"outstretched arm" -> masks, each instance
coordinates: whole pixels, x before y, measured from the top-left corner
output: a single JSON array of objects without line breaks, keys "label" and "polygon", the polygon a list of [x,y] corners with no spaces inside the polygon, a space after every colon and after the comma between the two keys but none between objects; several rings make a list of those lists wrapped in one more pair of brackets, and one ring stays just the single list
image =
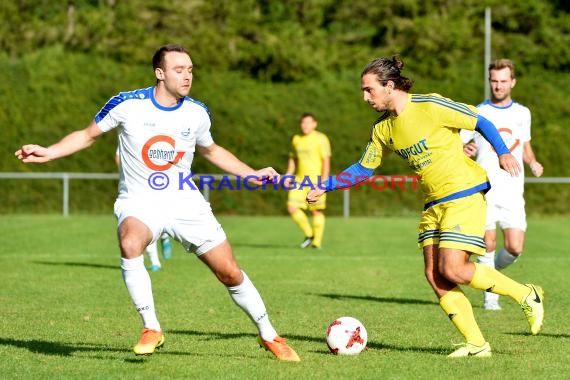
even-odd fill
[{"label": "outstretched arm", "polygon": [[42,146],[34,144],[28,144],[24,145],[15,152],[15,156],[24,163],[43,163],[67,156],[84,149],[90,146],[103,132],[93,120],[85,129],[74,131],[66,136],[58,142],[46,148]]},{"label": "outstretched arm", "polygon": [[358,161],[335,176],[329,178],[325,183],[323,188],[318,188],[309,192],[306,199],[309,204],[316,203],[321,196],[326,192],[338,189],[348,188],[365,181],[374,174],[374,170],[363,166]]},{"label": "outstretched arm", "polygon": [[243,162],[230,152],[224,148],[216,144],[213,144],[207,147],[198,147],[200,154],[210,162],[219,168],[228,173],[242,177],[252,177],[257,178],[257,180],[251,179],[253,183],[261,184],[263,180],[272,181],[277,181],[278,177],[278,173],[273,168],[269,167],[258,170],[253,169]]},{"label": "outstretched arm", "polygon": [[499,133],[492,122],[480,115],[478,115],[477,122],[475,130],[481,134],[494,148],[498,156],[500,166],[512,176],[517,176],[521,171],[519,164],[506,146]]}]

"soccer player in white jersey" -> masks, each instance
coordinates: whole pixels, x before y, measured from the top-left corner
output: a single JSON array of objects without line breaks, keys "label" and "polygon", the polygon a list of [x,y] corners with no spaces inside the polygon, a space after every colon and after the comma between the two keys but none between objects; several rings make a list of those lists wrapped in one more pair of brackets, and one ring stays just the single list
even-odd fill
[{"label": "soccer player in white jersey", "polygon": [[[487,172],[491,185],[491,190],[486,194],[487,204],[487,218],[484,239],[486,247],[486,255],[478,257],[479,262],[500,270],[514,263],[523,251],[525,232],[527,226],[523,194],[524,188],[524,175],[512,177],[499,167],[497,154],[486,140],[477,132],[462,130],[461,137],[465,144],[464,151],[470,156],[477,156],[477,161]],[[523,162],[527,164],[534,176],[539,177],[543,174],[543,166],[537,161],[531,145],[531,114],[528,108],[514,101],[511,96],[511,91],[516,86],[515,67],[510,59],[497,59],[489,65],[489,82],[491,90],[491,99],[486,100],[478,106],[479,114],[490,120],[496,126],[507,146],[522,168]],[[488,310],[500,310],[498,294],[485,292],[484,301],[484,308]],[[498,223],[504,237],[504,245],[496,254],[496,229]]]},{"label": "soccer player in white jersey", "polygon": [[[172,255],[172,246],[168,234],[164,233],[163,232],[160,238],[151,243],[146,247],[145,252],[146,252],[150,262],[150,264],[147,268],[153,272],[159,271],[161,269],[162,265],[159,258],[158,251],[158,240],[161,242],[162,253],[165,260],[169,260]],[[120,165],[119,148],[117,147],[115,155],[115,161],[118,168]]]},{"label": "soccer player in white jersey", "polygon": [[210,132],[211,118],[205,105],[188,97],[193,77],[193,64],[187,49],[178,45],[164,45],[156,51],[152,60],[156,84],[147,88],[121,93],[111,98],[86,128],[72,132],[58,142],[48,147],[32,144],[24,145],[14,153],[23,163],[43,163],[72,154],[88,147],[104,132],[118,127],[120,166],[119,194],[114,207],[118,223],[118,235],[121,254],[121,270],[127,289],[144,325],[141,337],[134,349],[136,355],[149,355],[164,344],[164,335],[156,314],[150,277],[144,266],[143,250],[164,232],[181,242],[186,249],[193,251],[212,271],[221,283],[225,285],[232,299],[248,315],[259,331],[259,342],[279,359],[287,361],[300,361],[298,356],[277,333],[270,321],[262,298],[247,275],[238,266],[223,229],[214,216],[210,207],[191,180],[191,165],[195,149],[209,161],[224,171],[248,179],[254,184],[278,180],[276,171],[270,167],[254,170],[225,149],[214,143]]}]

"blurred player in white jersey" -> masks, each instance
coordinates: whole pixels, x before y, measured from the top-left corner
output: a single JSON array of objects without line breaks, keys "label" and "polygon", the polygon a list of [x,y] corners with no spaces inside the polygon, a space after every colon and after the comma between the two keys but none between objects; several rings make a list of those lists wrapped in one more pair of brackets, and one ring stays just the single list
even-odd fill
[{"label": "blurred player in white jersey", "polygon": [[[523,251],[525,232],[527,226],[523,194],[524,190],[524,174],[514,178],[499,167],[497,154],[488,142],[477,132],[462,130],[461,136],[465,145],[464,150],[467,155],[476,157],[477,162],[486,170],[491,184],[491,190],[486,194],[487,204],[487,217],[485,237],[486,255],[478,257],[479,262],[500,270],[514,263]],[[479,114],[491,121],[496,126],[507,146],[522,168],[523,162],[527,164],[534,176],[539,177],[543,174],[543,166],[537,161],[531,145],[531,114],[528,108],[514,101],[511,97],[511,92],[516,84],[515,69],[511,59],[498,59],[489,65],[489,82],[491,90],[491,99],[486,100],[478,106]],[[488,310],[501,310],[498,301],[499,295],[485,291],[484,308]],[[496,229],[497,223],[503,233],[505,246],[496,253]]]},{"label": "blurred player in white jersey", "polygon": [[35,144],[24,145],[14,153],[23,163],[43,163],[72,154],[88,147],[104,132],[118,127],[120,166],[119,194],[114,207],[118,223],[118,235],[121,254],[121,268],[125,284],[135,306],[143,321],[143,332],[133,351],[138,355],[149,355],[164,344],[164,335],[156,314],[150,277],[144,265],[143,250],[164,232],[181,242],[186,249],[194,252],[211,270],[221,283],[225,285],[232,299],[247,314],[258,330],[260,343],[280,360],[299,361],[298,355],[277,333],[270,321],[262,298],[249,278],[238,266],[223,229],[214,216],[209,203],[205,200],[192,181],[191,165],[196,148],[203,157],[224,171],[258,184],[265,180],[277,181],[278,174],[272,167],[254,170],[234,156],[231,152],[214,143],[210,131],[211,119],[207,106],[187,96],[193,81],[193,63],[187,50],[179,45],[164,45],[155,52],[152,61],[156,82],[154,86],[118,94],[109,100],[86,128],[71,133],[58,142],[46,148]]},{"label": "blurred player in white jersey", "polygon": [[[160,270],[162,266],[159,258],[158,249],[158,239],[146,246],[145,252],[146,252],[150,262],[150,265],[147,267],[150,271],[155,272]],[[162,254],[165,260],[169,260],[172,255],[172,246],[168,234],[162,233],[160,239]],[[120,162],[119,149],[117,148],[115,156],[115,162],[119,168]]]}]

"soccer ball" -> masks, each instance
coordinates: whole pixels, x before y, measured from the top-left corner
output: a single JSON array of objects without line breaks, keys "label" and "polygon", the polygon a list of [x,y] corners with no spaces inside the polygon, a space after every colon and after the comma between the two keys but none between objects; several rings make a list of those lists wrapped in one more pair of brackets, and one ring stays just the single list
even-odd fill
[{"label": "soccer ball", "polygon": [[326,339],[328,348],[333,354],[342,355],[357,355],[366,347],[367,341],[367,332],[363,324],[358,320],[352,317],[345,316],[335,319],[328,327],[326,333]]}]

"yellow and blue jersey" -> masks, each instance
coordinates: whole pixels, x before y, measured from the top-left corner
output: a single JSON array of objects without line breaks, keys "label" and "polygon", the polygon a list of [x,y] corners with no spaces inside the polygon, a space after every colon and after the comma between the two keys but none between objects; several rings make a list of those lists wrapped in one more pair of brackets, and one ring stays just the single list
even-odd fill
[{"label": "yellow and blue jersey", "polygon": [[323,166],[323,159],[331,156],[331,149],[328,137],[322,133],[317,131],[313,131],[307,135],[295,135],[292,140],[292,144],[291,151],[289,156],[296,160],[296,170],[295,174],[297,178],[309,178],[313,181],[316,181],[318,177],[322,176]]},{"label": "yellow and blue jersey", "polygon": [[373,125],[370,141],[360,161],[361,166],[372,170],[379,166],[387,152],[393,151],[406,161],[411,168],[421,177],[420,183],[425,197],[426,208],[438,203],[466,196],[489,188],[486,172],[477,164],[463,153],[463,146],[459,134],[460,129],[474,130],[477,123],[478,115],[476,107],[453,101],[436,94],[408,94],[408,102],[401,114],[395,116],[386,111]]}]

